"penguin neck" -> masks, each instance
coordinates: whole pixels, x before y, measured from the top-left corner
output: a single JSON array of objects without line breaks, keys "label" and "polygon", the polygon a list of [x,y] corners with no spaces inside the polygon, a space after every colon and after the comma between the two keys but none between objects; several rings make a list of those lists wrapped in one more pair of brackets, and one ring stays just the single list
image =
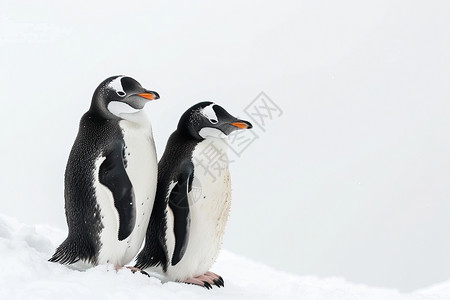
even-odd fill
[{"label": "penguin neck", "polygon": [[121,119],[129,121],[145,127],[145,126],[150,125],[150,123],[149,119],[143,110],[141,110],[136,112],[130,113],[121,113],[117,115],[121,118]]},{"label": "penguin neck", "polygon": [[133,113],[124,113],[120,114],[121,121],[119,122],[129,123],[146,131],[148,131],[148,135],[152,136],[152,127],[151,123],[144,110],[143,110]]},{"label": "penguin neck", "polygon": [[213,146],[217,149],[221,151],[222,153],[227,154],[229,146],[228,147],[227,139],[223,138],[215,137],[205,137],[200,143]]},{"label": "penguin neck", "polygon": [[197,133],[194,136],[193,129],[192,131],[187,128],[187,126],[178,126],[173,135],[177,137],[176,138],[182,140],[180,141],[187,142],[197,144],[203,143],[205,144],[209,144],[211,143],[226,150],[228,149],[227,137],[221,137],[209,136],[203,137]]},{"label": "penguin neck", "polygon": [[[138,126],[145,128],[148,128],[151,133],[151,124],[149,119],[143,109],[139,110],[133,110],[130,106],[130,110],[123,109],[121,110],[122,107],[112,109],[112,107],[107,106],[103,104],[103,102],[93,101],[89,110],[90,113],[104,119],[110,119],[120,121],[126,121]],[[119,102],[110,102],[108,105],[112,103],[114,104]],[[127,106],[124,103],[123,106]]]},{"label": "penguin neck", "polygon": [[194,173],[197,168],[198,172],[194,174],[199,179],[201,183],[206,185],[213,184],[218,178],[220,183],[224,181],[229,168],[228,147],[227,140],[213,137],[206,137],[204,140],[197,144],[193,150],[191,159],[194,166]]},{"label": "penguin neck", "polygon": [[103,102],[96,101],[93,99],[90,106],[89,111],[92,115],[98,116],[99,118],[115,120],[119,120],[121,119],[119,116],[115,115],[109,111]]}]

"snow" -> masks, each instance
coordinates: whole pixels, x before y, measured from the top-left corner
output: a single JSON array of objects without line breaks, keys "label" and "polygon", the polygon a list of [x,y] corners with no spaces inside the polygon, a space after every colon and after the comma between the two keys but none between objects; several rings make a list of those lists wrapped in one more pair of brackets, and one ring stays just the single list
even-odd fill
[{"label": "snow", "polygon": [[47,261],[55,248],[65,237],[66,233],[46,225],[25,225],[10,217],[0,214],[0,293],[0,299],[209,299],[213,297],[217,299],[264,299],[343,300],[372,299],[376,300],[403,299],[450,299],[450,281],[425,289],[407,294],[402,294],[395,290],[352,284],[340,278],[301,277],[276,270],[265,265],[223,250],[213,270],[225,278],[225,287],[208,290],[200,287],[171,282],[163,283],[157,278],[132,273],[128,270],[124,269],[117,272],[105,266],[100,266],[81,272],[62,265]]}]

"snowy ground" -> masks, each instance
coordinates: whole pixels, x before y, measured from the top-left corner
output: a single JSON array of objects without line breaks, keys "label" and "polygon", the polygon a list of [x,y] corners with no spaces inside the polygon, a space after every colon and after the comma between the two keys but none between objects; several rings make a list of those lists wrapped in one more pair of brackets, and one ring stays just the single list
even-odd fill
[{"label": "snowy ground", "polygon": [[161,283],[157,278],[149,278],[140,274],[132,274],[129,270],[108,271],[106,266],[100,266],[84,272],[76,271],[62,265],[47,262],[54,249],[65,236],[65,232],[41,225],[34,226],[21,224],[16,220],[0,214],[0,295],[0,299],[208,299],[212,297],[219,299],[237,298],[242,299],[294,299],[335,300],[372,299],[376,300],[399,299],[450,299],[450,282],[409,294],[402,294],[394,290],[351,284],[339,278],[300,277],[281,272],[226,251],[222,252],[213,270],[223,276],[226,284],[224,288],[209,290],[195,286],[176,283]]}]

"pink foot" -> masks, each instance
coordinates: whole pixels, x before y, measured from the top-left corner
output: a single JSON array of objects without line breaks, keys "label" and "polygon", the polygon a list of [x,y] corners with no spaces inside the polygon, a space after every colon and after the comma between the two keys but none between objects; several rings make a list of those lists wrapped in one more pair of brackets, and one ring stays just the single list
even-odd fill
[{"label": "pink foot", "polygon": [[219,287],[223,287],[224,285],[224,281],[221,276],[218,275],[212,272],[207,271],[204,275],[200,275],[195,277],[189,278],[184,282],[186,283],[193,284],[205,287],[210,290],[214,284],[215,285]]}]

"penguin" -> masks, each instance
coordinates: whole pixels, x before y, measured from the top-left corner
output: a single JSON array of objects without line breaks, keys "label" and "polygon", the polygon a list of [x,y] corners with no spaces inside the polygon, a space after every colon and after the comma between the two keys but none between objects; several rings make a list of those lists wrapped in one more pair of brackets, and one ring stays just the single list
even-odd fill
[{"label": "penguin", "polygon": [[135,79],[125,76],[114,76],[106,79],[97,87],[93,95],[90,108],[82,117],[79,126],[79,130],[68,159],[65,172],[65,211],[69,234],[48,261],[71,265],[78,269],[83,269],[102,264],[113,265],[117,271],[131,261],[138,252],[143,242],[150,217],[156,191],[157,169],[157,160],[151,125],[143,109],[148,101],[159,99],[158,93],[144,89]]},{"label": "penguin", "polygon": [[226,139],[231,132],[252,128],[252,123],[234,117],[219,105],[212,102],[201,102],[188,109],[180,118],[177,129],[169,137],[164,153],[158,164],[158,175],[157,192],[144,246],[136,259],[135,267],[141,269],[153,267],[153,271],[160,273],[168,280],[199,285],[209,289],[214,285],[220,287],[225,285],[222,277],[210,271],[219,253],[230,208],[231,198],[231,187],[227,153],[228,145]]}]

